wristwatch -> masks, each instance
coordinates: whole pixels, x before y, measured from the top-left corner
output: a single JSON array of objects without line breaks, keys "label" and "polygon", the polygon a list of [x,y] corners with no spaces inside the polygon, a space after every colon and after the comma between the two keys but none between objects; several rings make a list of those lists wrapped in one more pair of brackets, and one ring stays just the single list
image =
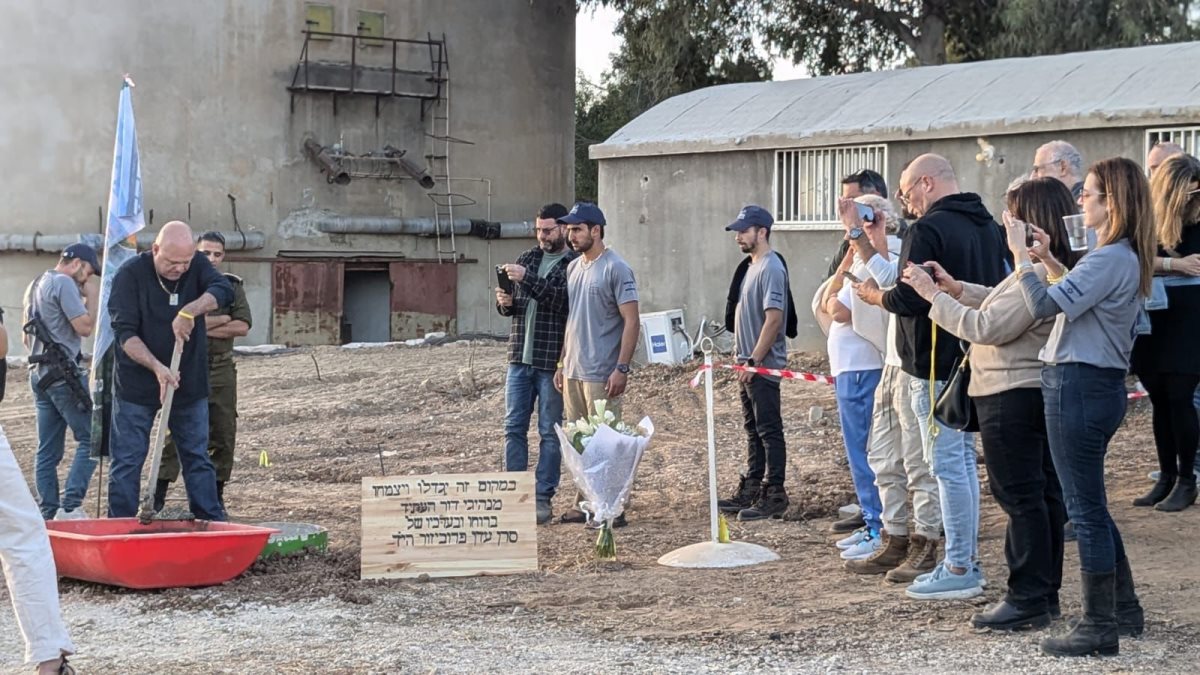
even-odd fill
[{"label": "wristwatch", "polygon": [[751,358],[746,359],[744,366],[745,365],[751,367],[756,367],[756,363],[755,359]]},{"label": "wristwatch", "polygon": [[855,227],[850,229],[848,233],[849,239],[853,240],[857,240],[863,236],[864,232],[863,228],[859,227]]},{"label": "wristwatch", "polygon": [[618,363],[615,369],[622,374],[629,374],[630,370],[630,366],[628,364],[624,364]]}]

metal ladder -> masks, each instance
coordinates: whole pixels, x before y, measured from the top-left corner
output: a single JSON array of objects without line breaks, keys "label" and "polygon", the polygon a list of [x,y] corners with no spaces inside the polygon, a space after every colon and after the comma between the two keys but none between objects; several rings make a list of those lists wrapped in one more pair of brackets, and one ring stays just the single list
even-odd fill
[{"label": "metal ladder", "polygon": [[[469,197],[453,192],[450,188],[451,177],[450,164],[451,147],[457,143],[471,144],[451,135],[451,116],[450,75],[447,44],[444,33],[439,47],[433,55],[433,69],[436,74],[438,95],[431,108],[429,117],[430,129],[427,134],[430,139],[430,153],[426,155],[429,175],[436,181],[445,185],[444,191],[427,193],[434,205],[434,220],[437,243],[437,257],[439,262],[443,262],[443,256],[449,256],[452,261],[458,261],[454,225],[454,205],[465,206],[475,203]],[[445,248],[443,237],[449,234],[449,249]]]}]

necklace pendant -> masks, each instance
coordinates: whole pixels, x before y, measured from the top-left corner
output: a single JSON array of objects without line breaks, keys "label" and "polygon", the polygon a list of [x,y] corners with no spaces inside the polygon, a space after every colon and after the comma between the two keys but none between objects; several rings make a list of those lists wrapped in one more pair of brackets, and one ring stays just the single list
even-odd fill
[{"label": "necklace pendant", "polygon": [[169,306],[177,306],[179,303],[179,297],[177,293],[173,293],[169,295]]}]

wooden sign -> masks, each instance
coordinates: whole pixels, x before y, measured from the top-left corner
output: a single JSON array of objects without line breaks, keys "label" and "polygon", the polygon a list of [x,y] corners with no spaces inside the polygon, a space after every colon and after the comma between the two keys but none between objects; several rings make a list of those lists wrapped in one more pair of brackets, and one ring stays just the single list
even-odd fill
[{"label": "wooden sign", "polygon": [[362,479],[362,526],[361,579],[463,576],[508,574],[537,571],[537,545],[535,479],[533,471],[477,474],[445,474],[418,476],[370,477]]}]

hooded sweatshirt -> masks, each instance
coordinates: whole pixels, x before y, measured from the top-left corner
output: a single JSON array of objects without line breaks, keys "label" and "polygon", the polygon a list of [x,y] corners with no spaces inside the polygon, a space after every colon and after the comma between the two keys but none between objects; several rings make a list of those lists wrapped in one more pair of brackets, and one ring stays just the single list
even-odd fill
[{"label": "hooded sweatshirt", "polygon": [[[910,226],[904,236],[898,264],[901,274],[908,263],[921,264],[935,260],[956,280],[991,287],[996,286],[1007,275],[1006,266],[1011,267],[1004,234],[976,193],[959,193],[944,197],[933,204],[924,216]],[[896,315],[896,345],[903,371],[917,378],[929,379],[933,324],[928,317],[930,305],[905,283],[899,283],[883,295],[883,308]],[[955,360],[962,354],[958,338],[939,328],[934,362],[937,381],[950,378]]]}]

